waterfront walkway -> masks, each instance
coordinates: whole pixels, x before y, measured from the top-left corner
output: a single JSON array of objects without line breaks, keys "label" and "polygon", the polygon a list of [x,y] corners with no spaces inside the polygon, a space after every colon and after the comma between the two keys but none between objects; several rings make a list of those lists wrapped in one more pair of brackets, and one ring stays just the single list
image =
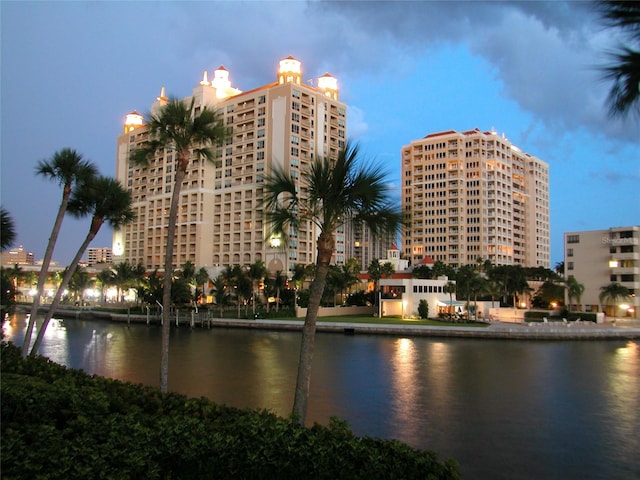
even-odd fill
[{"label": "waterfront walkway", "polygon": [[[317,331],[343,333],[348,335],[363,334],[381,334],[390,335],[504,339],[576,340],[599,339],[640,339],[640,322],[618,320],[615,326],[611,324],[595,324],[590,322],[570,323],[557,322],[529,324],[495,322],[485,327],[463,326],[446,326],[412,325],[408,319],[407,324],[391,324],[335,322],[324,322],[320,320],[317,324]],[[302,321],[272,320],[263,319],[252,320],[216,319],[212,321],[213,326],[253,328],[279,330],[302,330]]]},{"label": "waterfront walkway", "polygon": [[[403,336],[453,337],[466,338],[545,340],[569,340],[640,339],[640,320],[630,319],[617,319],[615,324],[609,321],[605,323],[552,321],[547,323],[541,322],[522,323],[500,322],[493,322],[485,326],[420,325],[408,319],[405,324],[392,324],[349,322],[324,322],[320,316],[316,327],[318,332],[342,333],[347,335],[368,334]],[[242,328],[283,331],[302,331],[303,319],[295,320],[273,319],[199,318],[191,318],[187,315],[182,315],[177,323],[180,328],[189,327],[216,328]],[[158,324],[160,320],[154,316],[118,314],[80,309],[60,310],[55,315],[64,318],[91,318],[120,322]],[[171,325],[176,325],[174,318]]]}]

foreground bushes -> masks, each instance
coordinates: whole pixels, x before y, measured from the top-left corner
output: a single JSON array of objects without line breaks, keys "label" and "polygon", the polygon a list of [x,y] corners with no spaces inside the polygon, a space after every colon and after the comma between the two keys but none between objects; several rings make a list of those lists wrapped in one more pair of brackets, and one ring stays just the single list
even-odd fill
[{"label": "foreground bushes", "polygon": [[341,421],[333,420],[329,427],[303,428],[265,411],[243,410],[217,405],[205,399],[192,399],[176,394],[162,394],[156,389],[93,376],[55,364],[42,357],[22,359],[18,347],[3,342],[1,346],[1,470],[3,479],[205,479],[383,479],[459,479],[454,461],[439,462],[434,453],[412,449],[401,442],[354,436]]}]

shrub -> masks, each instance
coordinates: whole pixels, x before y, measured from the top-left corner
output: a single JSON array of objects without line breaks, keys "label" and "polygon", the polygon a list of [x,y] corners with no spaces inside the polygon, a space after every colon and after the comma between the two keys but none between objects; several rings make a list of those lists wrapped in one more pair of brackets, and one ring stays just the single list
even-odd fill
[{"label": "shrub", "polygon": [[154,388],[93,376],[55,364],[41,357],[22,359],[18,347],[2,342],[1,347],[1,420],[2,450],[1,465],[3,478],[56,479],[105,479],[109,478],[182,479],[309,478],[320,479],[458,479],[457,466],[453,460],[439,461],[434,453],[414,449],[400,442],[355,436],[343,421],[332,419],[328,427],[317,425],[305,428],[269,412],[220,406],[203,398],[197,399],[171,393],[163,394]]},{"label": "shrub", "polygon": [[421,319],[428,319],[429,311],[429,306],[427,300],[423,299],[419,300],[418,313]]}]

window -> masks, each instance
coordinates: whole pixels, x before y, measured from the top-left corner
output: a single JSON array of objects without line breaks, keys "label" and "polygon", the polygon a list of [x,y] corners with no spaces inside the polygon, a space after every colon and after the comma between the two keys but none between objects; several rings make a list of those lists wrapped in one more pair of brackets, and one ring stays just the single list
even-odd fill
[{"label": "window", "polygon": [[567,251],[567,256],[569,257],[573,257],[573,248],[568,248]]},{"label": "window", "polygon": [[579,243],[580,241],[579,235],[568,235],[567,238],[567,243],[572,244]]},{"label": "window", "polygon": [[567,269],[569,270],[573,270],[574,268],[574,262],[568,262],[567,265]]}]

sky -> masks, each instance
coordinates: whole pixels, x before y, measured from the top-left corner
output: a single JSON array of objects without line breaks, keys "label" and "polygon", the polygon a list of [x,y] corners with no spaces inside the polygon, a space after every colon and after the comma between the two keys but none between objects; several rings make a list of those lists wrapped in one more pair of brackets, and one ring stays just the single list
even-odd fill
[{"label": "sky", "polygon": [[[276,81],[278,62],[290,55],[301,61],[305,78],[315,79],[327,72],[337,77],[341,101],[348,106],[348,134],[366,156],[385,165],[390,185],[400,198],[400,148],[430,133],[449,130],[494,129],[524,151],[541,159],[550,165],[551,267],[563,259],[563,232],[640,225],[640,118],[614,119],[608,117],[605,101],[609,86],[598,67],[608,63],[607,54],[623,40],[617,31],[604,28],[589,2],[455,2],[272,1],[256,2],[118,2],[16,2],[0,1],[1,68],[0,85],[0,202],[16,223],[17,243],[42,260],[61,197],[60,186],[34,174],[36,164],[66,146],[77,150],[105,175],[115,176],[116,138],[122,131],[125,115],[133,110],[146,113],[164,85],[169,96],[188,97],[206,69],[210,75],[221,64],[230,71],[231,85],[245,91]],[[89,219],[78,220],[66,216],[53,258],[62,265],[70,262],[89,229]],[[111,247],[111,231],[105,224],[91,247]]]}]

